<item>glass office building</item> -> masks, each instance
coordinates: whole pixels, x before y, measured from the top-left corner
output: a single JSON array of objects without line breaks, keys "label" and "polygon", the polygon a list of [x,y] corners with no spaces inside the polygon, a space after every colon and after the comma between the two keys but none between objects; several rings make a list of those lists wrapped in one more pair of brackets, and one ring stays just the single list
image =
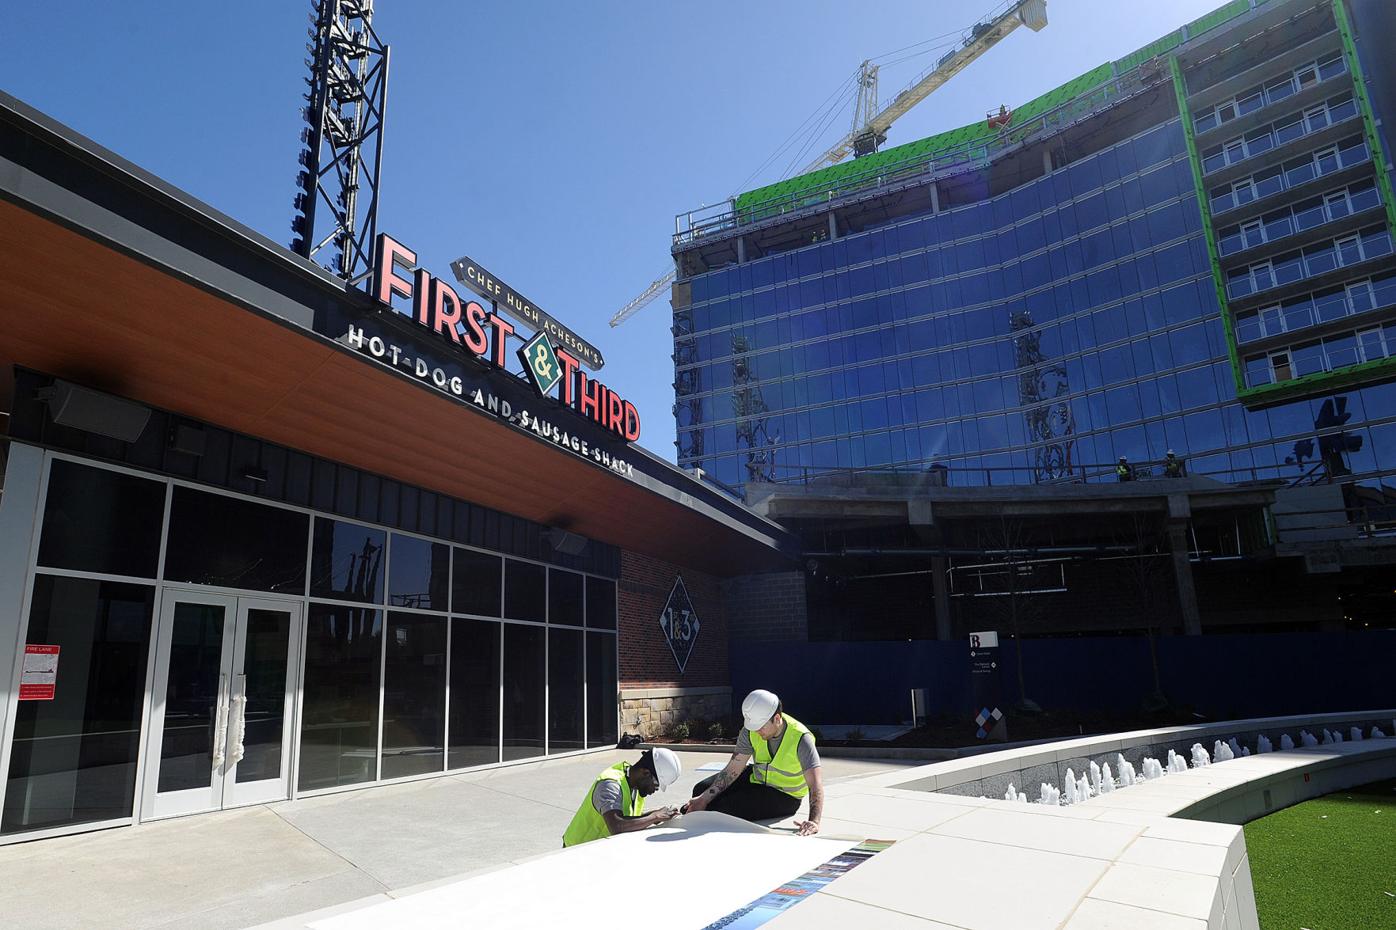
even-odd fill
[{"label": "glass office building", "polygon": [[1396,85],[1375,44],[1391,34],[1392,13],[1379,3],[1238,0],[1122,59],[1105,65],[1016,109],[1006,126],[972,125],[742,195],[718,209],[682,216],[673,249],[679,276],[674,291],[678,461],[734,489],[836,469],[945,467],[954,485],[1017,484],[1063,479],[1112,480],[1119,456],[1148,473],[1172,448],[1190,472],[1227,481],[1341,479],[1360,500],[1375,504],[1396,485],[1396,266],[1391,237],[1396,218],[1379,115],[1396,100]]}]

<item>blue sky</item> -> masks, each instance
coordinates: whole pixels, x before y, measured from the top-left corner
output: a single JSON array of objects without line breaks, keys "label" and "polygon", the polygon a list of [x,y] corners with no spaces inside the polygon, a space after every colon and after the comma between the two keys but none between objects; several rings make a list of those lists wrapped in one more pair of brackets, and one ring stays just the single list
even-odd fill
[{"label": "blue sky", "polygon": [[[673,460],[672,367],[667,300],[658,300],[617,330],[606,326],[610,315],[666,269],[675,214],[726,198],[865,60],[968,26],[992,5],[951,0],[884,0],[873,5],[838,2],[569,2],[451,3],[444,0],[379,0],[375,26],[392,48],[380,227],[416,249],[424,266],[449,279],[448,261],[467,253],[599,347],[608,359],[602,378],[641,409],[644,447]],[[235,2],[48,0],[10,4],[0,36],[0,88],[275,240],[289,243],[309,0],[241,0]],[[1002,102],[1012,106],[1130,51],[1219,5],[1221,0],[1179,0],[1158,4],[1097,0],[1048,0],[1049,26],[1038,34],[1021,28],[892,127],[889,146],[973,121]],[[933,43],[898,54],[928,53],[883,69],[880,86],[885,101],[945,51]],[[777,181],[789,155],[745,186]],[[822,138],[824,148],[849,127],[842,116]]]}]

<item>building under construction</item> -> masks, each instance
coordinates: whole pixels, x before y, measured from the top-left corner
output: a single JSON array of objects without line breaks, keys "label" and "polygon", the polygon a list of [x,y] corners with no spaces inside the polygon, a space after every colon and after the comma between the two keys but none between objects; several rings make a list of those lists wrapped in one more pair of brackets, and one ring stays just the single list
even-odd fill
[{"label": "building under construction", "polygon": [[[1392,622],[1389,536],[1396,528],[1396,203],[1389,178],[1396,82],[1388,47],[1396,12],[1377,0],[1238,0],[1012,109],[994,107],[983,120],[879,152],[879,131],[850,146],[859,155],[680,216],[672,250],[678,458],[802,535],[806,555],[799,603],[736,633],[752,638],[875,639],[942,638],[1025,623],[1026,633],[1159,628],[1190,632],[1375,626]],[[965,33],[964,49],[983,41],[994,19]]]}]

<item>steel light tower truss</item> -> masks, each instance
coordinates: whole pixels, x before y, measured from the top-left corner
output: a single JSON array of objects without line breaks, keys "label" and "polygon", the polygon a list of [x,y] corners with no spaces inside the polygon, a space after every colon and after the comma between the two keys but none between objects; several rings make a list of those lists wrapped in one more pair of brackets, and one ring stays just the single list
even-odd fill
[{"label": "steel light tower truss", "polygon": [[301,113],[307,125],[301,132],[302,147],[291,228],[295,236],[290,249],[305,257],[317,259],[329,270],[355,285],[367,278],[372,269],[372,244],[377,231],[389,50],[372,28],[373,0],[314,0],[310,19],[305,100]]}]

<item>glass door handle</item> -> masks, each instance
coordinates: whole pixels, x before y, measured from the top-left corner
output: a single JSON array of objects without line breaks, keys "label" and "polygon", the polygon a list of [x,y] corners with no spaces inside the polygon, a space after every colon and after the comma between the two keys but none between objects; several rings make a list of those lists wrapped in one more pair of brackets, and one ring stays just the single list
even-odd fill
[{"label": "glass door handle", "polygon": [[245,726],[247,697],[246,693],[247,675],[238,676],[240,686],[231,700],[233,712],[236,714],[235,721],[230,727],[233,737],[233,742],[229,756],[229,763],[234,765],[241,761],[245,754]]},{"label": "glass door handle", "polygon": [[228,711],[227,698],[227,674],[221,674],[220,678],[215,713],[215,726],[213,752],[213,764],[215,768],[221,767],[225,760],[225,749],[227,738],[227,715]]}]

